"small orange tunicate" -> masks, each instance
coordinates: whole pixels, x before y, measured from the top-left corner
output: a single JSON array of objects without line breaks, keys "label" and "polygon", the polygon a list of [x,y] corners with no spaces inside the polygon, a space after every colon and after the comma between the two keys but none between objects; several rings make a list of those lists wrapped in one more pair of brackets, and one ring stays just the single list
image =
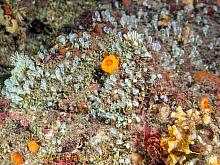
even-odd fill
[{"label": "small orange tunicate", "polygon": [[212,112],[212,108],[210,104],[209,103],[209,99],[208,98],[204,98],[204,100],[203,98],[201,102],[200,105],[201,103],[200,107],[201,111],[205,111]]},{"label": "small orange tunicate", "polygon": [[5,5],[4,10],[5,15],[10,15],[12,12],[11,8],[9,7],[11,6],[6,6]]},{"label": "small orange tunicate", "polygon": [[30,140],[28,143],[28,149],[33,153],[35,153],[39,150],[40,146],[35,140]]},{"label": "small orange tunicate", "polygon": [[110,55],[106,57],[105,57],[103,61],[102,62],[101,66],[102,70],[110,74],[115,74],[117,71],[119,67],[119,61],[116,57],[115,55]]},{"label": "small orange tunicate", "polygon": [[13,152],[13,154],[12,152],[10,157],[12,164],[16,165],[20,165],[24,163],[23,156],[21,153],[17,152]]}]

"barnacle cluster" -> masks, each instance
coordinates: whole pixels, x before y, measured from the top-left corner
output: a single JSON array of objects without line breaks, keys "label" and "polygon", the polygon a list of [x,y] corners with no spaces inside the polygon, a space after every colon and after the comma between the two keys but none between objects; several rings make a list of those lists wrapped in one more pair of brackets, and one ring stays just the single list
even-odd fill
[{"label": "barnacle cluster", "polygon": [[[29,108],[35,110],[40,110],[45,107],[52,106],[59,98],[59,94],[63,91],[68,91],[67,87],[72,81],[76,81],[80,82],[87,79],[87,85],[82,86],[78,84],[74,84],[74,92],[78,93],[80,88],[82,94],[86,87],[89,85],[91,77],[92,71],[92,66],[87,68],[80,66],[82,58],[74,57],[67,54],[67,56],[62,63],[58,63],[51,65],[37,64],[37,60],[42,60],[46,58],[47,52],[39,52],[38,59],[31,59],[28,55],[20,54],[16,52],[12,57],[12,63],[15,67],[12,71],[12,76],[5,81],[5,86],[2,92],[5,96],[11,100],[12,104],[17,105],[26,109]],[[79,75],[75,71],[79,70],[86,73]],[[72,94],[67,92],[67,96]],[[91,72],[85,72],[89,70],[90,68]],[[62,88],[58,88],[59,85]]]}]

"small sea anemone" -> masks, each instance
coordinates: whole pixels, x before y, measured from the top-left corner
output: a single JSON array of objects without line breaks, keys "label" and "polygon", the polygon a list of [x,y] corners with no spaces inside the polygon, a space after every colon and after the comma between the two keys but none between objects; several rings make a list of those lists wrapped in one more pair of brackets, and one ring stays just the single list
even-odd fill
[{"label": "small sea anemone", "polygon": [[19,165],[23,164],[24,163],[23,156],[21,153],[17,152],[13,152],[10,157],[11,157],[11,160],[12,164]]},{"label": "small sea anemone", "polygon": [[30,152],[35,153],[39,150],[40,146],[35,140],[30,140],[28,143],[28,147],[29,151],[32,151]]},{"label": "small sea anemone", "polygon": [[115,55],[110,55],[106,57],[105,57],[103,61],[102,62],[101,66],[102,70],[110,74],[115,74],[117,71],[119,67],[119,61],[116,57]]},{"label": "small sea anemone", "polygon": [[10,15],[12,12],[12,10],[10,6],[8,5],[4,7],[4,11],[5,15]]}]

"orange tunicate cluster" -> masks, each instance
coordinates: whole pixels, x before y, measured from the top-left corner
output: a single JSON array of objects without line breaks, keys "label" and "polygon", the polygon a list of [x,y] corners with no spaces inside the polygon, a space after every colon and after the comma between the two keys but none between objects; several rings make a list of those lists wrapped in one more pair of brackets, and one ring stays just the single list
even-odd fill
[{"label": "orange tunicate cluster", "polygon": [[102,70],[110,74],[114,74],[118,71],[119,65],[119,61],[115,55],[110,55],[106,57],[105,57],[101,64],[101,66]]},{"label": "orange tunicate cluster", "polygon": [[212,108],[209,102],[209,99],[208,98],[204,98],[204,100],[203,98],[200,104],[200,107],[201,111],[206,112],[212,112]]}]

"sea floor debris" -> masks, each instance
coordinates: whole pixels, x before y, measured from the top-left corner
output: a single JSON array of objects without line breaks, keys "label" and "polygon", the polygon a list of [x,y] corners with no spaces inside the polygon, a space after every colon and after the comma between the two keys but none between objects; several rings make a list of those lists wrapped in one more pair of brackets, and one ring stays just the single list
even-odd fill
[{"label": "sea floor debris", "polygon": [[[197,164],[220,165],[220,93],[220,62],[219,45],[220,41],[219,32],[219,2],[205,1],[155,1],[151,0],[131,1],[95,1],[98,8],[81,12],[76,20],[74,27],[70,21],[67,31],[63,29],[71,18],[67,12],[73,12],[69,1],[45,2],[49,9],[46,13],[52,12],[47,23],[41,22],[43,18],[31,19],[30,30],[45,39],[35,51],[30,51],[30,47],[23,40],[23,45],[17,49],[13,46],[13,52],[10,56],[10,73],[2,84],[0,102],[0,164],[4,165],[15,164],[26,164],[30,165],[43,164],[71,164],[105,164],[109,165],[130,164],[158,165],[163,164]],[[6,0],[0,9],[0,19],[2,19],[0,32],[11,37],[21,36],[24,31],[15,31],[21,27],[23,19],[12,18],[13,14],[13,6]],[[60,8],[59,12],[66,9],[65,13],[66,19],[62,22],[62,26],[53,21],[55,13],[49,10],[56,8],[56,3]],[[20,10],[20,16],[26,17],[24,10]],[[12,19],[18,23],[15,28]],[[45,41],[51,39],[50,44]],[[60,15],[58,21],[62,21]],[[49,35],[51,29],[53,34]]]}]

